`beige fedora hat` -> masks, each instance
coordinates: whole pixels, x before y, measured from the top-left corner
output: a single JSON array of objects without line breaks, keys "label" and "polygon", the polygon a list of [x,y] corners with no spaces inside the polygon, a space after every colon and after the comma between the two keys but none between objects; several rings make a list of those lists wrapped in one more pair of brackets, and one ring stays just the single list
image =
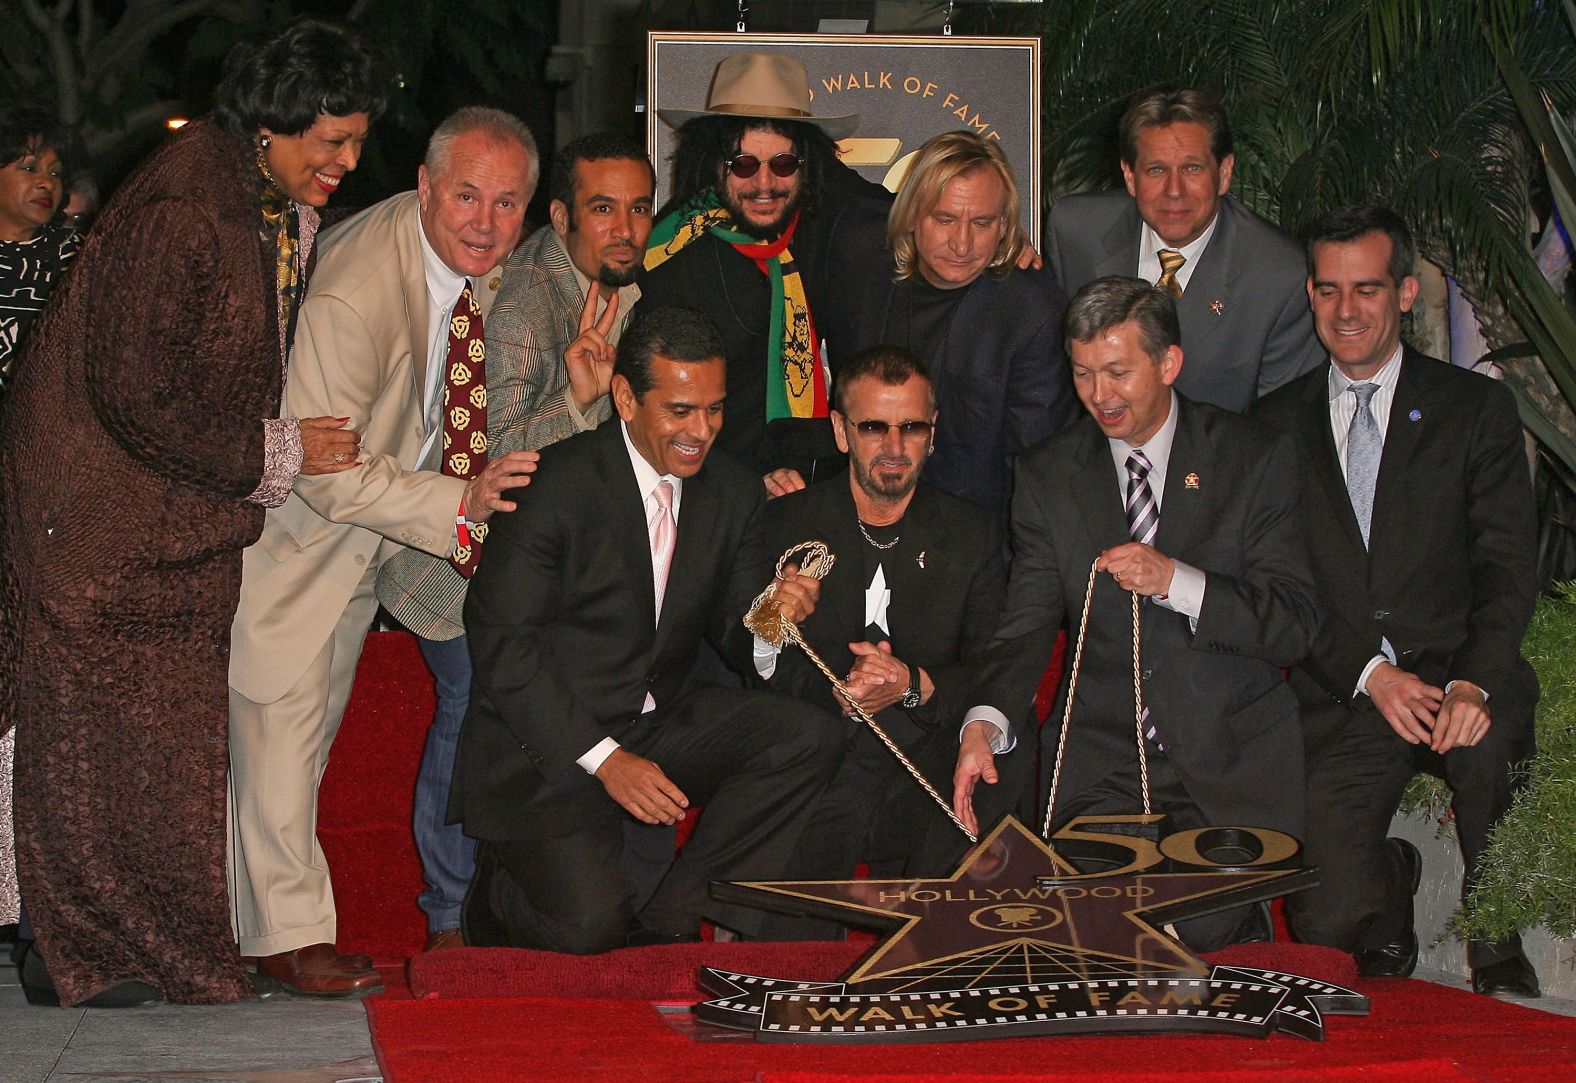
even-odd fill
[{"label": "beige fedora hat", "polygon": [[697,117],[717,115],[797,121],[814,124],[835,140],[852,134],[858,128],[859,114],[821,117],[810,113],[810,92],[806,71],[800,62],[786,55],[744,52],[731,55],[719,63],[716,69],[705,108],[700,110],[658,109],[659,116],[675,128]]}]

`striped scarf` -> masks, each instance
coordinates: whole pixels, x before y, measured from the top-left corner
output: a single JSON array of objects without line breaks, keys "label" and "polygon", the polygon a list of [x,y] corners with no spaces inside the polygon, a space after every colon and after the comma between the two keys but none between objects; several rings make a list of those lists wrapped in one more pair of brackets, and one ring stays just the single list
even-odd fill
[{"label": "striped scarf", "polygon": [[752,262],[769,278],[772,298],[767,352],[766,415],[768,422],[782,418],[815,418],[828,416],[827,375],[821,356],[800,274],[788,248],[800,218],[797,211],[780,238],[764,244],[737,230],[729,213],[719,205],[714,192],[708,192],[674,211],[655,225],[649,240],[644,265],[649,272],[704,235],[709,234],[729,244]]}]

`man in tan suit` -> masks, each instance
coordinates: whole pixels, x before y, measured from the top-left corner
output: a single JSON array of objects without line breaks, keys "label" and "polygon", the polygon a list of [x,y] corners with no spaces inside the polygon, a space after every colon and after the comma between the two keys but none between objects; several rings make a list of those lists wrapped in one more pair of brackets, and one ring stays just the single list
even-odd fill
[{"label": "man in tan suit", "polygon": [[[489,451],[539,449],[600,424],[611,416],[609,392],[615,349],[640,290],[634,281],[652,225],[654,173],[641,143],[603,132],[575,140],[558,151],[548,172],[551,222],[526,239],[504,265],[495,303],[486,320]],[[429,923],[425,950],[462,946],[460,907],[475,869],[474,842],[446,818],[454,758],[469,700],[472,670],[462,617],[467,581],[448,560],[406,547],[385,560],[377,576],[377,597],[388,612],[418,637],[423,656],[434,676],[437,702],[416,784],[412,826],[426,887],[417,901]],[[630,824],[653,859],[654,876],[660,877],[672,859],[672,831]]]},{"label": "man in tan suit", "polygon": [[[364,437],[358,467],[341,473],[300,479],[286,504],[268,513],[261,539],[244,553],[241,598],[231,637],[231,894],[241,954],[258,957],[258,969],[298,995],[345,996],[382,988],[368,958],[337,954],[333,889],[315,833],[317,788],[350,691],[363,639],[375,612],[374,582],[380,561],[403,546],[463,560],[473,531],[498,511],[514,510],[501,493],[527,483],[537,455],[522,451],[494,456],[469,479],[443,447],[468,412],[445,402],[456,356],[477,360],[476,320],[484,320],[501,280],[497,269],[516,245],[540,167],[534,140],[518,119],[497,110],[471,108],[452,115],[433,133],[416,191],[394,196],[352,218],[322,239],[317,268],[302,306],[284,400],[285,416],[348,416]],[[485,405],[485,392],[472,388],[467,403]]]}]

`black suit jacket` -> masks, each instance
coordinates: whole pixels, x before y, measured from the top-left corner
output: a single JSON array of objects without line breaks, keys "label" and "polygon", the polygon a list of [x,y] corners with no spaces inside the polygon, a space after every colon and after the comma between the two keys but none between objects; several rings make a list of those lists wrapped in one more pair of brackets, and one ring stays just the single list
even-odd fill
[{"label": "black suit jacket", "polygon": [[[924,667],[937,689],[929,703],[910,711],[894,705],[876,717],[878,721],[905,718],[921,729],[956,728],[969,704],[973,675],[999,618],[1006,593],[1001,540],[995,516],[921,482],[903,519],[897,544],[881,556],[891,595],[888,623],[893,654],[908,665]],[[855,659],[847,644],[866,640],[864,548],[847,473],[822,484],[767,502],[746,563],[756,581],[767,583],[782,552],[806,540],[823,540],[838,560],[823,582],[818,608],[800,627],[821,658],[838,674],[848,673]],[[828,681],[796,646],[783,649],[770,685],[841,713]]]},{"label": "black suit jacket", "polygon": [[[1242,412],[1258,397],[1315,367],[1327,356],[1315,334],[1306,295],[1306,266],[1301,247],[1283,232],[1228,197],[1221,201],[1216,230],[1193,272],[1178,308],[1185,362],[1176,389],[1190,399]],[[1142,223],[1135,201],[1123,190],[1065,197],[1052,207],[1047,230],[1047,259],[1070,295],[1099,276],[1136,274]]]},{"label": "black suit jacket", "polygon": [[[737,644],[743,637],[726,635],[739,618],[735,602],[748,588],[736,577],[738,552],[764,497],[759,479],[725,459],[709,459],[701,471],[683,482],[674,557],[659,625],[653,628],[653,577],[645,513],[619,424],[611,423],[543,449],[541,463],[529,487],[509,493],[518,510],[494,517],[486,543],[487,557],[471,582],[464,614],[475,674],[458,757],[450,819],[463,819],[467,833],[480,838],[511,839],[536,830],[549,789],[583,782],[587,777],[575,761],[608,735],[617,738],[638,724],[657,724],[661,710],[679,698],[690,681],[701,637]],[[649,691],[659,710],[643,719],[640,712]]]},{"label": "black suit jacket", "polygon": [[1327,367],[1321,367],[1263,400],[1253,415],[1296,436],[1309,460],[1311,481],[1305,500],[1307,531],[1327,617],[1313,650],[1292,675],[1294,687],[1307,705],[1349,704],[1363,669],[1388,637],[1401,667],[1440,687],[1454,678],[1472,681],[1490,693],[1494,722],[1530,726],[1537,693],[1536,679],[1519,649],[1536,600],[1536,530],[1529,474],[1514,397],[1504,385],[1406,349],[1390,412],[1375,493],[1369,548],[1365,551],[1336,451],[1330,421]]},{"label": "black suit jacket", "polygon": [[[1143,606],[1142,681],[1144,696],[1169,758],[1194,801],[1214,824],[1270,827],[1300,835],[1303,821],[1302,740],[1296,700],[1280,671],[1305,655],[1318,626],[1311,569],[1297,513],[1301,467],[1293,440],[1233,414],[1179,398],[1180,415],[1168,465],[1156,549],[1205,571],[1207,582],[1196,633],[1185,616],[1152,604]],[[1032,700],[1058,632],[1066,623],[1074,640],[1092,563],[1101,551],[1129,540],[1120,487],[1106,437],[1088,417],[1022,457],[1013,504],[1013,558],[1006,614],[992,644],[976,702],[996,706],[1019,728],[1032,725]],[[1131,596],[1103,572],[1097,578],[1057,806],[1136,758],[1132,673]],[[1050,772],[1052,740],[1047,734],[1042,776]],[[1060,702],[1049,726],[1061,723]]]},{"label": "black suit jacket", "polygon": [[[940,408],[934,450],[925,468],[925,481],[988,510],[1005,513],[1010,495],[1013,463],[1018,455],[1081,415],[1064,354],[1062,321],[1067,298],[1049,264],[1037,271],[1011,270],[1004,279],[985,274],[965,287],[929,368]],[[829,289],[817,318],[833,365],[870,346],[893,341],[898,317],[893,257],[886,243],[887,206],[876,201],[854,204],[839,218],[831,245],[842,257],[828,268]]]}]

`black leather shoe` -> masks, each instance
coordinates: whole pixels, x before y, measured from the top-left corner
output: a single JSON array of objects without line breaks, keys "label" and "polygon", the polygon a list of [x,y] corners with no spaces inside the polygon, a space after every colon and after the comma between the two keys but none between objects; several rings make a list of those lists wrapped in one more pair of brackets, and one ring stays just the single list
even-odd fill
[{"label": "black leather shoe", "polygon": [[1473,991],[1479,994],[1500,999],[1531,999],[1541,997],[1541,992],[1535,970],[1520,951],[1514,955],[1501,961],[1472,971]]},{"label": "black leather shoe", "polygon": [[1421,855],[1415,846],[1406,840],[1392,837],[1385,840],[1398,866],[1398,875],[1402,882],[1409,885],[1404,904],[1404,921],[1398,937],[1379,948],[1360,949],[1354,953],[1359,976],[1366,978],[1387,977],[1409,977],[1414,971],[1419,957],[1419,943],[1415,932],[1413,899],[1421,880],[1422,864]]},{"label": "black leather shoe", "polygon": [[1254,903],[1233,935],[1232,944],[1263,943],[1274,942],[1275,936],[1273,919],[1269,904],[1265,902]]},{"label": "black leather shoe", "polygon": [[505,925],[492,910],[491,897],[492,880],[496,873],[496,862],[490,844],[482,843],[477,847],[475,872],[463,900],[460,913],[461,933],[465,945],[476,947],[512,947]]},{"label": "black leather shoe", "polygon": [[668,933],[638,925],[627,934],[625,947],[637,947],[700,942],[698,933]]},{"label": "black leather shoe", "polygon": [[[41,957],[30,942],[25,944],[18,972],[26,1001],[35,1006],[60,1007],[58,995]],[[113,986],[79,1003],[76,1007],[105,1008],[128,1008],[161,1004],[165,998],[157,988],[139,981],[128,981]]]}]

